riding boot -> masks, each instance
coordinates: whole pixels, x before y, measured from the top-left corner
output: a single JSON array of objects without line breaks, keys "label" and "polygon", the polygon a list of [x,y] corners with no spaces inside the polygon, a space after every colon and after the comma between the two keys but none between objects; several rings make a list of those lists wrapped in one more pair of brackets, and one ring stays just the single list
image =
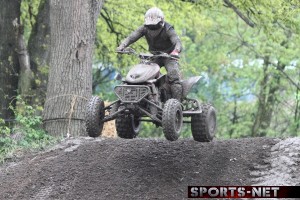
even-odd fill
[{"label": "riding boot", "polygon": [[171,88],[172,98],[177,99],[180,103],[182,100],[182,85],[179,83],[173,83],[171,86]]}]

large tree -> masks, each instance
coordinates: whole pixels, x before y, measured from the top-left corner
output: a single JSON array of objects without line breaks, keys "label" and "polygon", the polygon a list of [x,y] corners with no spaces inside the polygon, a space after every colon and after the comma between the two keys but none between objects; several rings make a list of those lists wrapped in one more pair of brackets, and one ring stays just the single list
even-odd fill
[{"label": "large tree", "polygon": [[44,107],[43,119],[45,128],[48,133],[52,135],[75,136],[85,134],[85,128],[84,113],[87,100],[92,95],[92,58],[97,18],[103,2],[102,0],[50,0],[50,36],[51,40],[50,51],[50,69],[46,100]]},{"label": "large tree", "polygon": [[18,58],[16,50],[16,39],[14,33],[14,28],[12,23],[15,19],[19,20],[20,14],[20,0],[1,0],[0,3],[0,105],[0,118],[9,119],[13,118],[14,115],[12,110],[8,108],[10,105],[15,106],[15,98],[17,94],[18,84],[18,77],[19,69]]}]

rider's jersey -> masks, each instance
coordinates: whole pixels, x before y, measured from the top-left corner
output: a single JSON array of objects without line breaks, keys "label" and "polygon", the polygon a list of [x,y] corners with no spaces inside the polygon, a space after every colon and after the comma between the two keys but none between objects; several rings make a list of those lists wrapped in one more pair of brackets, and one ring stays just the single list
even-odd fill
[{"label": "rider's jersey", "polygon": [[123,46],[126,47],[135,42],[142,37],[145,36],[146,39],[149,46],[149,51],[153,53],[157,52],[158,51],[167,53],[171,53],[174,49],[178,50],[178,52],[181,52],[182,48],[181,42],[179,38],[174,29],[169,23],[165,22],[163,27],[157,30],[153,30],[149,29],[146,25],[141,26],[136,30],[129,35],[122,43]]}]

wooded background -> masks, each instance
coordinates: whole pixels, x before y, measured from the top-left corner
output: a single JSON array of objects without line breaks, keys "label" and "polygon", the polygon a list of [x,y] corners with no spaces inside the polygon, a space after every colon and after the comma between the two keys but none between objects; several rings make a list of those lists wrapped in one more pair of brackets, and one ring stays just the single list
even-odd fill
[{"label": "wooded background", "polygon": [[[126,73],[131,66],[138,62],[136,58],[128,56],[121,56],[115,53],[116,48],[124,38],[143,23],[145,12],[155,5],[163,10],[166,21],[173,25],[183,44],[180,63],[183,77],[202,75],[201,83],[194,90],[193,96],[204,102],[210,102],[216,107],[218,120],[217,138],[234,138],[254,136],[293,136],[300,135],[300,70],[299,66],[300,40],[300,4],[298,0],[274,0],[270,1],[260,0],[152,0],[105,0],[34,0],[0,0],[0,99],[1,103],[0,114],[1,135],[15,134],[16,130],[22,133],[22,128],[16,129],[20,125],[20,116],[30,113],[30,119],[25,118],[21,124],[33,124],[31,131],[36,129],[42,121],[44,129],[51,135],[73,136],[84,135],[84,109],[86,101],[93,94],[107,101],[112,101],[116,99],[112,91],[114,86],[120,83],[113,79],[117,72]],[[145,123],[140,135],[144,137],[161,136],[162,132],[151,125]],[[147,42],[142,39],[131,46],[138,51],[147,52]],[[183,132],[183,137],[191,137],[190,129],[187,125]],[[33,123],[31,119],[40,119],[39,123]]]}]

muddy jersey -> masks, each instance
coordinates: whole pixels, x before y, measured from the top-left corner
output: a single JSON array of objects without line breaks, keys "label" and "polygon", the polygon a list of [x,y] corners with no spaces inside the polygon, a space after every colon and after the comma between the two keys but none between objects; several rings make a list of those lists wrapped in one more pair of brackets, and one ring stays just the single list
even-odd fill
[{"label": "muddy jersey", "polygon": [[142,37],[145,36],[146,39],[149,46],[149,51],[153,53],[157,52],[158,51],[168,53],[170,53],[175,49],[181,52],[182,47],[181,42],[179,38],[174,29],[169,23],[165,22],[163,27],[157,30],[152,30],[148,28],[148,27],[144,25],[140,27],[135,31],[130,34],[122,43],[123,46],[126,47],[135,42]]}]

